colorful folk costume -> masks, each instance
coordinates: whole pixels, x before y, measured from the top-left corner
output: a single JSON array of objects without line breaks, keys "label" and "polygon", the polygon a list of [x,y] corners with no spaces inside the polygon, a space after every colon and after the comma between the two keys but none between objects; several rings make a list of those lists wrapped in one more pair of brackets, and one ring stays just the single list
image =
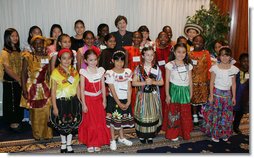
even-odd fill
[{"label": "colorful folk costume", "polygon": [[[128,65],[127,65],[129,69],[130,69],[133,73],[135,69],[141,62],[141,53],[140,49],[133,46],[126,46],[122,47],[127,51],[126,59],[128,60]],[[137,92],[138,91],[136,87],[133,87],[132,90],[132,98],[131,96],[132,100],[131,105],[132,113],[134,113],[134,109],[136,100],[136,96]]]},{"label": "colorful folk costume", "polygon": [[57,117],[53,114],[53,107],[50,115],[50,119],[51,123],[56,130],[62,135],[67,135],[71,134],[74,135],[77,133],[78,127],[82,120],[82,106],[78,98],[77,97],[77,88],[79,85],[79,75],[77,71],[72,67],[70,65],[69,70],[70,74],[67,74],[65,70],[59,65],[58,67],[54,69],[51,75],[51,80],[53,80],[57,83],[56,96],[56,102],[59,113]]},{"label": "colorful folk costume", "polygon": [[167,128],[165,136],[168,139],[178,139],[178,136],[182,136],[184,140],[189,140],[190,138],[190,134],[193,128],[190,100],[190,92],[189,77],[189,73],[193,68],[192,64],[181,66],[179,66],[173,61],[166,64],[164,67],[170,71],[170,83],[169,94],[171,98],[171,103],[166,105],[167,119]]},{"label": "colorful folk costume", "polygon": [[9,75],[7,73],[3,65],[9,66],[14,73],[20,77],[21,75],[22,61],[21,57],[21,53],[17,51],[11,51],[5,48],[4,48],[0,54],[0,78],[2,78],[3,82],[3,116],[5,121],[10,124],[15,123],[21,123],[21,122],[23,118],[23,108],[20,107],[20,105],[21,93],[22,89],[19,83],[19,81],[17,81]]},{"label": "colorful folk costume", "polygon": [[85,89],[81,89],[84,91],[85,97],[85,102],[88,109],[88,113],[82,113],[83,116],[82,121],[79,127],[78,132],[78,141],[84,144],[88,147],[100,147],[103,145],[109,145],[110,143],[110,131],[106,124],[106,113],[103,106],[102,88],[101,81],[105,71],[102,67],[101,67],[97,69],[97,73],[96,74],[92,74],[87,71],[87,69],[80,69],[80,75],[83,75],[85,79]]},{"label": "colorful folk costume", "polygon": [[207,135],[211,135],[211,137],[217,140],[221,139],[226,139],[226,140],[232,135],[233,131],[233,114],[232,93],[231,89],[232,83],[232,77],[236,75],[239,71],[240,70],[233,65],[232,64],[230,69],[221,69],[217,66],[219,65],[215,65],[211,67],[210,72],[214,72],[216,76],[215,79],[214,83],[213,98],[213,103],[208,106],[206,106],[205,113],[206,113],[206,117],[204,117],[206,122],[205,131]]},{"label": "colorful folk costume", "polygon": [[[106,121],[107,119],[107,126],[109,127],[113,126],[116,130],[117,129],[128,127],[134,127],[134,120],[132,116],[131,107],[130,105],[127,110],[122,110],[117,104],[113,97],[112,93],[110,91],[110,95],[107,98],[107,103],[106,112],[110,114],[111,114],[111,116],[107,116]],[[118,98],[120,102],[124,104],[127,103],[128,93],[128,82],[133,80],[132,79],[132,73],[130,69],[126,68],[125,69],[123,73],[117,73],[112,70],[110,70],[106,71],[106,76],[105,74],[106,79],[105,83],[109,84],[113,84]]]},{"label": "colorful folk costume", "polygon": [[[193,95],[191,99],[191,102],[192,106],[201,106],[201,108],[207,103],[208,99],[208,86],[210,78],[210,74],[209,70],[211,67],[211,60],[209,52],[207,50],[204,50],[200,51],[193,51],[188,54],[190,59],[192,60],[193,66],[192,74],[193,90]],[[198,116],[197,115],[193,115],[195,121],[195,117],[198,118]]]},{"label": "colorful folk costume", "polygon": [[[162,49],[158,47],[156,47],[156,59],[160,69],[162,73],[162,77],[165,82],[165,64],[168,63],[171,50],[172,46],[170,45],[166,46],[168,47]],[[167,114],[165,112],[166,103],[165,100],[166,97],[165,92],[165,85],[159,87],[160,89],[160,97],[162,109],[163,122],[162,126],[162,130],[164,131],[168,128],[166,128],[167,120]]]},{"label": "colorful folk costume", "polygon": [[243,116],[243,114],[249,113],[249,76],[249,72],[245,72],[241,70],[240,71],[236,76],[236,104],[234,107],[235,116],[234,117],[234,121],[233,125],[234,131],[238,132],[241,119]]},{"label": "colorful folk costume", "polygon": [[[162,114],[161,107],[160,94],[159,87],[154,85],[144,85],[146,86],[142,86],[138,87],[138,91],[136,96],[136,100],[134,113],[135,125],[136,132],[138,137],[147,139],[148,138],[154,138],[159,131],[160,131],[162,123]],[[154,65],[151,70],[147,71],[144,70],[144,66],[142,65],[138,65],[140,66],[137,66],[134,73],[138,76],[138,80],[142,82],[149,76],[150,78],[155,80],[158,81],[162,79],[161,71],[157,65]]]},{"label": "colorful folk costume", "polygon": [[22,95],[21,102],[21,106],[26,108],[29,109],[30,114],[30,118],[32,126],[33,136],[36,140],[45,139],[49,139],[53,137],[52,134],[52,130],[48,125],[49,118],[50,112],[51,99],[50,96],[51,96],[49,84],[49,57],[47,56],[42,56],[34,55],[29,52],[23,52],[22,55],[24,59],[28,64],[27,70],[28,72],[28,78],[26,83],[26,87],[28,95],[28,99],[26,100]]}]

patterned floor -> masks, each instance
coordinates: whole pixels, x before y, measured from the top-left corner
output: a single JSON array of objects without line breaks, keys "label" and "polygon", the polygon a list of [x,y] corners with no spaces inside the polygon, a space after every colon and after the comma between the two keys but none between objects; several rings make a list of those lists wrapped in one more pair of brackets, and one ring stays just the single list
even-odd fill
[{"label": "patterned floor", "polygon": [[[109,146],[104,146],[99,154],[105,154],[126,153],[130,154],[141,153],[249,153],[249,116],[247,115],[242,121],[240,128],[244,135],[234,135],[230,138],[228,142],[224,142],[216,143],[212,142],[204,133],[200,132],[198,127],[196,127],[191,134],[192,139],[188,141],[180,139],[179,141],[175,142],[170,141],[165,139],[163,131],[154,139],[154,144],[141,144],[138,140],[133,128],[126,131],[127,138],[134,142],[131,147],[127,147],[120,144],[118,144],[117,151],[112,152],[109,148]],[[32,139],[26,139],[20,140],[6,141],[0,142],[0,153],[9,153],[22,154],[26,153],[41,154],[59,154],[60,144],[60,137],[54,137],[52,140],[36,141]],[[73,148],[76,154],[86,153],[87,154],[85,145],[79,144],[76,137],[73,141]]]}]

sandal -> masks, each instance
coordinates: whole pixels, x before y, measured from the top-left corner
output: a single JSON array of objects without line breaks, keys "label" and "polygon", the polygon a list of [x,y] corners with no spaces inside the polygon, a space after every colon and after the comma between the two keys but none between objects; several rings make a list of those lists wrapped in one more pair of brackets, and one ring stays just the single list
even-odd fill
[{"label": "sandal", "polygon": [[87,150],[87,152],[92,153],[94,152],[94,147],[88,147]]},{"label": "sandal", "polygon": [[94,147],[94,151],[96,152],[100,152],[101,150],[101,148],[99,147]]}]

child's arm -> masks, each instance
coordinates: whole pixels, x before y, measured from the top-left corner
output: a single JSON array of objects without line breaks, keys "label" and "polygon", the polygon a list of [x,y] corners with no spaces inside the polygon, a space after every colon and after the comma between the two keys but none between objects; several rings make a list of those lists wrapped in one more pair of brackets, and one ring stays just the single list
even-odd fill
[{"label": "child's arm", "polygon": [[82,47],[78,49],[76,57],[77,59],[77,63],[76,68],[77,66],[77,71],[79,71],[81,67],[82,59],[82,54],[81,56],[83,49],[83,47]]},{"label": "child's arm", "polygon": [[232,79],[232,103],[234,107],[236,103],[236,96],[235,98],[236,94],[236,76],[234,75]]},{"label": "child's arm", "polygon": [[85,114],[86,113],[88,112],[88,109],[85,102],[85,97],[84,92],[85,82],[84,81],[85,79],[83,75],[80,75],[80,88],[81,90],[80,89],[81,93],[82,109]]},{"label": "child's arm", "polygon": [[80,102],[82,102],[81,100],[81,96],[80,92],[81,94],[80,87],[80,82],[77,87],[77,91],[76,89],[77,93],[76,91],[77,95],[77,99],[78,98]]},{"label": "child's arm", "polygon": [[135,72],[132,82],[132,86],[145,86],[146,85],[146,81],[140,81],[138,80],[138,76]]},{"label": "child's arm", "polygon": [[124,106],[125,105],[121,103],[117,96],[114,85],[112,84],[108,84],[108,85],[110,89],[110,91],[114,99],[117,104],[122,110],[126,110]]},{"label": "child's arm", "polygon": [[55,80],[51,79],[51,99],[53,107],[53,114],[56,116],[58,116],[59,111],[58,110],[56,102],[56,96],[57,82]]},{"label": "child's arm", "polygon": [[25,58],[24,60],[23,58],[22,67],[21,82],[23,96],[26,100],[28,96],[28,94],[27,90],[26,85],[28,74],[28,69],[27,71],[28,64]]},{"label": "child's arm", "polygon": [[57,55],[55,55],[51,57],[50,64],[50,74],[51,74],[55,67],[55,64],[57,59]]},{"label": "child's arm", "polygon": [[102,86],[102,90],[103,102],[104,110],[106,107],[106,95],[105,82],[105,75],[103,75],[102,78],[101,82]]},{"label": "child's arm", "polygon": [[193,89],[192,76],[192,70],[190,70],[189,73],[189,79],[190,93],[190,100],[192,98],[193,94]]},{"label": "child's arm", "polygon": [[126,110],[128,108],[131,103],[132,90],[131,81],[129,81],[128,84],[128,88],[127,99],[127,103],[125,104],[126,106]]},{"label": "child's arm", "polygon": [[14,72],[13,71],[9,65],[5,63],[4,59],[5,60],[4,58],[2,62],[3,62],[3,67],[6,73],[14,79],[19,82],[20,85],[20,79],[18,75]]},{"label": "child's arm", "polygon": [[210,89],[209,102],[212,103],[213,103],[213,93],[214,85],[216,74],[213,72],[211,72],[210,85]]},{"label": "child's arm", "polygon": [[170,71],[167,67],[166,69],[166,73],[165,76],[166,74],[165,78],[166,76],[165,81],[165,89],[166,99],[165,100],[167,104],[169,104],[171,99],[169,92],[170,84]]}]

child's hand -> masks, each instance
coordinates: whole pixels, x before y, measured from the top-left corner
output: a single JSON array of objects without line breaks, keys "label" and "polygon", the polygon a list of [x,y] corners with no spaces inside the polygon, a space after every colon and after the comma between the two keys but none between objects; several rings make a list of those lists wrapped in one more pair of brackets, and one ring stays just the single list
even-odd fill
[{"label": "child's hand", "polygon": [[234,107],[236,104],[236,100],[234,96],[232,99],[232,103]]},{"label": "child's hand", "polygon": [[165,102],[168,104],[170,103],[171,99],[171,97],[170,96],[166,96]]},{"label": "child's hand", "polygon": [[22,93],[24,98],[27,99],[28,99],[28,92],[25,90],[23,90]]},{"label": "child's hand", "polygon": [[103,101],[103,106],[105,110],[106,107],[106,101]]},{"label": "child's hand", "polygon": [[83,105],[82,107],[82,111],[85,113],[89,112],[88,111],[88,109],[86,105]]},{"label": "child's hand", "polygon": [[213,104],[213,95],[210,95],[208,101],[209,99],[209,103],[212,104]]},{"label": "child's hand", "polygon": [[146,85],[152,85],[152,81],[154,81],[150,78],[147,78],[146,81]]},{"label": "child's hand", "polygon": [[57,117],[59,112],[58,109],[59,108],[53,108],[53,112],[54,116],[56,116]]},{"label": "child's hand", "polygon": [[125,104],[121,104],[123,103],[117,105],[123,110],[126,110],[127,108],[126,109]]}]

